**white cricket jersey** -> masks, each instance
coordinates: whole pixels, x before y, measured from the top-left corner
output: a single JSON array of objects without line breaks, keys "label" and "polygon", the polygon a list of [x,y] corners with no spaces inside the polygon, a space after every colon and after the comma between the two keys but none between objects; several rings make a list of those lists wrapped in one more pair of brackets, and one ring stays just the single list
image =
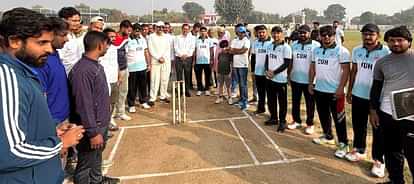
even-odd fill
[{"label": "white cricket jersey", "polygon": [[[277,45],[272,43],[268,45],[267,50],[267,54],[269,59],[268,62],[268,70],[275,70],[284,64],[284,60],[287,59],[292,59],[292,50],[290,46],[286,43],[281,44]],[[280,83],[287,83],[287,69],[285,69],[285,70],[273,76],[272,81]]]},{"label": "white cricket jersey", "polygon": [[320,47],[320,43],[316,41],[312,40],[308,43],[303,44],[297,41],[295,41],[292,45],[292,50],[293,54],[292,61],[292,68],[290,76],[291,81],[298,83],[304,84],[308,84],[309,82],[309,71],[310,65],[312,61],[312,57],[314,49]]}]

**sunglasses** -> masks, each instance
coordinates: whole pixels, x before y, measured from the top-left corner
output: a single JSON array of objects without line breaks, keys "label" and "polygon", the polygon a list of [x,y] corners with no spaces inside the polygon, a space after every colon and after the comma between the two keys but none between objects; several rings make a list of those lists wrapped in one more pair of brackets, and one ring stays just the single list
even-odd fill
[{"label": "sunglasses", "polygon": [[321,33],[320,36],[322,37],[326,37],[326,36],[330,37],[334,35],[333,34],[327,33]]}]

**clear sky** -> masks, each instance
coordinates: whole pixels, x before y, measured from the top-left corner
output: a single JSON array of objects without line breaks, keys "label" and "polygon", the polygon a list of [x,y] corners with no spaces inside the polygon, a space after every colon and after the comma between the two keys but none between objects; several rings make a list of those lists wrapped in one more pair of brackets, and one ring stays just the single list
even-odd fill
[{"label": "clear sky", "polygon": [[[372,11],[378,13],[391,15],[402,10],[407,9],[414,6],[414,0],[330,0],[294,0],[290,1],[272,0],[252,0],[256,10],[273,13],[278,13],[283,16],[285,16],[290,13],[306,8],[312,8],[322,13],[324,9],[326,9],[329,4],[337,3],[341,4],[346,8],[347,16],[353,17],[358,16],[365,11]],[[19,6],[30,7],[37,4],[43,5],[44,7],[58,10],[63,6],[71,6],[75,4],[84,3],[96,8],[115,8],[123,10],[129,14],[142,15],[151,12],[152,1],[154,2],[154,8],[157,9],[167,8],[172,10],[181,11],[181,6],[188,0],[1,0],[1,5],[0,9],[3,10]],[[192,0],[202,5],[203,5],[208,12],[212,12],[214,9],[214,0]]]}]

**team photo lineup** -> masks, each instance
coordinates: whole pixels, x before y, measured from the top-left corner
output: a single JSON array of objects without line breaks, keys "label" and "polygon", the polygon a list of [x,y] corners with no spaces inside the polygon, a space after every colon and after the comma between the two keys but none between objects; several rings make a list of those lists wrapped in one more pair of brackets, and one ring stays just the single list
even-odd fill
[{"label": "team photo lineup", "polygon": [[[369,170],[365,172],[372,178],[384,178],[384,184],[402,184],[411,181],[414,173],[414,117],[395,118],[396,112],[392,94],[400,90],[414,88],[414,51],[411,47],[413,37],[409,26],[402,25],[385,28],[373,23],[367,23],[358,28],[358,46],[350,49],[344,46],[348,40],[344,31],[344,22],[336,20],[328,24],[323,24],[317,21],[307,24],[293,24],[290,32],[290,26],[246,23],[207,25],[199,22],[173,23],[159,21],[144,23],[126,19],[110,25],[103,16],[92,16],[85,24],[79,10],[74,7],[62,7],[55,16],[50,16],[25,8],[15,8],[2,12],[0,25],[0,184],[58,184],[67,183],[68,170],[71,170],[71,182],[75,184],[110,184],[123,183],[121,178],[107,175],[103,170],[108,161],[103,156],[109,140],[125,127],[117,122],[140,122],[141,112],[159,113],[158,107],[168,107],[168,126],[179,126],[188,122],[187,117],[193,110],[189,101],[206,105],[210,108],[233,108],[252,117],[260,117],[266,120],[256,122],[278,134],[284,134],[297,130],[302,134],[313,137],[308,140],[315,146],[332,146],[336,148],[330,154],[332,158],[344,160],[347,164],[369,161]],[[414,107],[406,105],[409,110]]]}]

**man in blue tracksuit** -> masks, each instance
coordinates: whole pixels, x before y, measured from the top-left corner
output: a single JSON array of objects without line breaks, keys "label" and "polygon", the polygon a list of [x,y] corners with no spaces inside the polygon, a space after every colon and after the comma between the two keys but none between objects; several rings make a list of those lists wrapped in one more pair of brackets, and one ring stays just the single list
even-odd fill
[{"label": "man in blue tracksuit", "polygon": [[62,183],[63,179],[63,174],[59,154],[63,152],[69,147],[75,145],[83,135],[84,130],[81,126],[73,128],[69,130],[64,127],[56,128],[56,123],[52,118],[49,112],[46,100],[39,82],[36,73],[31,67],[38,67],[44,64],[46,60],[46,56],[52,52],[51,42],[53,38],[53,34],[52,27],[48,18],[41,14],[24,8],[15,8],[15,9],[5,12],[0,23],[0,34],[4,39],[1,44],[5,51],[0,54],[0,164],[0,183],[15,184],[55,184]]}]

